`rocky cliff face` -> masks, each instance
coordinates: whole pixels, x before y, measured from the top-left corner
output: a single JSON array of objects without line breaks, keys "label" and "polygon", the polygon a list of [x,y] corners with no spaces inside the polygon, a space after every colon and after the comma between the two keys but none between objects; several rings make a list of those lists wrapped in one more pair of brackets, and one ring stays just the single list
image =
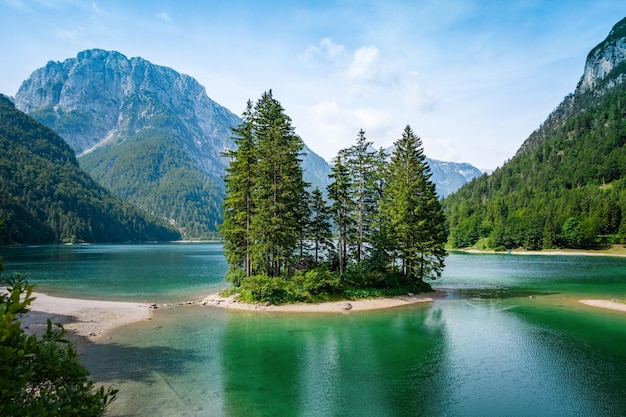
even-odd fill
[{"label": "rocky cliff face", "polygon": [[[82,52],[75,58],[59,62],[50,62],[44,67],[37,70],[22,84],[15,98],[16,107],[38,119],[54,129],[66,140],[79,156],[93,150],[109,141],[119,142],[145,129],[157,127],[162,130],[170,130],[184,145],[201,171],[213,176],[221,176],[226,162],[220,155],[230,144],[230,127],[239,124],[240,118],[210,99],[201,85],[193,78],[166,67],[154,65],[141,58],[127,58],[120,53],[95,49]],[[172,126],[162,123],[165,115],[175,116],[176,123]]]},{"label": "rocky cliff face", "polygon": [[613,27],[607,38],[590,51],[586,60],[584,72],[576,88],[575,92],[566,96],[556,109],[551,113],[539,128],[534,131],[522,145],[515,156],[522,155],[540,145],[550,138],[554,131],[565,124],[573,115],[581,113],[601,101],[602,97],[617,86],[621,86],[626,80],[626,17]]},{"label": "rocky cliff face", "polygon": [[[583,93],[592,90],[614,70],[626,61],[626,17],[615,25],[605,40],[588,53],[584,73],[577,87],[577,93]],[[623,82],[623,77],[619,77],[614,83],[619,83]]]},{"label": "rocky cliff face", "polygon": [[[229,162],[220,154],[234,147],[231,128],[240,124],[240,118],[208,97],[204,88],[193,78],[166,67],[155,65],[141,58],[128,58],[118,52],[94,49],[81,52],[76,57],[60,62],[48,62],[46,66],[35,71],[21,86],[15,97],[16,107],[54,130],[65,139],[78,156],[82,167],[95,179],[122,197],[177,225],[186,238],[210,237],[220,222],[223,191],[222,175]],[[304,145],[303,160],[304,180],[324,190],[329,180],[330,165]],[[455,190],[470,178],[447,166],[440,169],[433,163],[433,177],[441,196]],[[481,174],[472,166],[468,173]]]},{"label": "rocky cliff face", "polygon": [[[193,78],[166,67],[155,65],[141,58],[128,58],[118,52],[95,49],[81,52],[74,58],[59,62],[51,62],[34,72],[22,85],[16,95],[15,102],[17,108],[29,114],[61,135],[78,155],[82,166],[98,181],[119,195],[151,212],[166,218],[179,227],[186,238],[209,238],[220,222],[223,193],[222,177],[229,161],[220,154],[234,147],[231,128],[240,124],[240,118],[208,97],[204,88]],[[303,161],[306,182],[325,188],[330,169],[323,159],[305,147]]]},{"label": "rocky cliff face", "polygon": [[468,163],[458,163],[435,160],[426,157],[432,174],[431,180],[435,183],[438,196],[444,198],[453,193],[466,183],[482,175],[482,171]]}]

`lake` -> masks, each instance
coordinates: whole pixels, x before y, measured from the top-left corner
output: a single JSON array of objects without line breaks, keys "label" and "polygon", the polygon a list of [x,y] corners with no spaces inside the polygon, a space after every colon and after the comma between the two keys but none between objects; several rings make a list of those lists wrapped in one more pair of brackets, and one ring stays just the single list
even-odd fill
[{"label": "lake", "polygon": [[[105,343],[89,346],[83,354],[93,378],[122,390],[108,411],[114,416],[625,416],[626,406],[626,314],[581,305],[578,298],[626,298],[626,259],[608,257],[517,255],[493,255],[453,253],[447,259],[444,274],[434,286],[448,292],[449,297],[431,303],[373,312],[326,314],[285,314],[237,311],[195,305],[158,310],[152,320],[116,330]],[[196,299],[226,286],[222,278],[227,267],[218,243],[171,244],[42,246],[0,249],[5,261],[5,272],[27,273],[40,291],[64,296],[163,303]]]}]

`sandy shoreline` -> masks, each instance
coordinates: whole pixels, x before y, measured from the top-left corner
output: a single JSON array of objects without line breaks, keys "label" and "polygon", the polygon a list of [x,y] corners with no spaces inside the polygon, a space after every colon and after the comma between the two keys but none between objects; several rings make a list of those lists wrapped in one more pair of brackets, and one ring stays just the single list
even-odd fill
[{"label": "sandy shoreline", "polygon": [[385,309],[419,303],[429,302],[443,298],[448,295],[442,291],[433,291],[435,292],[412,295],[408,295],[389,298],[379,298],[318,303],[301,303],[278,305],[252,304],[237,302],[233,296],[225,298],[216,293],[208,296],[201,301],[202,305],[231,309],[253,311],[282,312],[295,313],[336,313],[356,311],[365,311]]},{"label": "sandy shoreline", "polygon": [[[120,326],[151,319],[154,312],[150,304],[142,303],[91,300],[55,297],[40,293],[32,293],[36,298],[30,307],[30,311],[19,318],[23,328],[30,334],[42,335],[45,331],[48,317],[53,324],[62,323],[67,332],[69,339],[80,345],[85,342],[95,342],[104,337],[112,330]],[[355,311],[371,311],[429,302],[446,297],[446,293],[442,291],[435,291],[430,293],[393,297],[319,303],[303,303],[279,305],[249,304],[235,301],[234,296],[224,298],[217,294],[212,294],[197,302],[180,303],[180,305],[197,304],[213,307],[249,311],[300,313],[343,313]],[[609,300],[583,299],[577,301],[589,306],[626,312],[626,304]]]},{"label": "sandy shoreline", "polygon": [[[86,342],[95,342],[104,337],[113,329],[129,324],[151,319],[154,312],[151,304],[143,303],[92,300],[56,297],[41,293],[33,293],[35,299],[30,306],[30,311],[19,318],[23,327],[28,334],[43,335],[47,326],[47,319],[51,320],[53,326],[59,322],[67,332],[67,337],[79,346]],[[226,298],[221,297],[216,293],[195,302],[189,301],[178,305],[197,304],[212,307],[254,311],[314,313],[337,313],[351,311],[364,311],[391,308],[418,303],[428,302],[445,297],[447,293],[440,291],[430,293],[384,298],[331,302],[314,304],[304,303],[299,304],[271,305],[249,304],[237,302],[233,296]]]},{"label": "sandy shoreline", "polygon": [[626,312],[626,304],[615,301],[605,300],[590,299],[588,300],[578,300],[579,302],[589,306]]},{"label": "sandy shoreline", "polygon": [[577,250],[541,250],[535,251],[519,249],[515,249],[510,251],[481,250],[475,249],[452,249],[451,252],[460,252],[472,254],[487,254],[532,255],[540,255],[553,256],[557,255],[568,256],[588,256],[621,257],[626,257],[626,253],[624,250],[608,251]]},{"label": "sandy shoreline", "polygon": [[93,341],[104,336],[110,331],[117,327],[152,318],[152,311],[149,304],[126,302],[104,301],[55,297],[40,293],[32,293],[36,298],[30,306],[30,311],[19,318],[23,328],[30,334],[40,335],[45,332],[48,318],[51,319],[52,324],[61,323],[67,332],[69,339],[75,342],[83,340]]}]

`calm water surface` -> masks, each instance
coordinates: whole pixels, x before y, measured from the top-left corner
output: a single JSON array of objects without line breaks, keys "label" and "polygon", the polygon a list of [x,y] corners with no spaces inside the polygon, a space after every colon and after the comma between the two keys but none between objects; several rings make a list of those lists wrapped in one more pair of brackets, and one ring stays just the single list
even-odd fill
[{"label": "calm water surface", "polygon": [[[110,408],[110,416],[614,416],[626,416],[626,314],[587,307],[576,301],[581,298],[626,298],[626,259],[603,257],[482,255],[450,254],[444,276],[436,285],[450,295],[433,303],[375,312],[322,315],[275,314],[229,311],[208,307],[194,306],[160,309],[152,320],[115,331],[105,343],[88,347],[84,356],[94,378],[121,389],[120,395]],[[65,246],[2,249],[7,271],[25,272],[45,291],[69,296],[135,300],[179,301],[221,288],[226,267],[219,244],[162,244],[157,245]]]}]

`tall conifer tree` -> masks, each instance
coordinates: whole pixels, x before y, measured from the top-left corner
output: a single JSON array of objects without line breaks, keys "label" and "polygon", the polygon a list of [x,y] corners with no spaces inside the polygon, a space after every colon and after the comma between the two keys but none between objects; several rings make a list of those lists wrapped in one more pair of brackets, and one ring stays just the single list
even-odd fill
[{"label": "tall conifer tree", "polygon": [[332,201],[331,210],[335,226],[337,229],[337,250],[340,276],[343,276],[347,263],[348,233],[352,230],[353,224],[353,219],[351,216],[353,204],[350,194],[351,181],[348,169],[344,163],[345,159],[344,153],[341,150],[333,162],[332,172],[330,178],[332,182],[328,186],[328,193],[329,197]]},{"label": "tall conifer tree", "polygon": [[313,244],[314,258],[316,264],[318,263],[322,252],[328,252],[332,249],[331,210],[324,198],[322,191],[317,186],[311,194],[310,207],[310,211],[311,215],[309,225],[309,231],[308,235]]},{"label": "tall conifer tree", "polygon": [[256,172],[256,186],[253,191],[255,211],[251,224],[251,236],[254,243],[251,252],[252,269],[258,273],[265,273],[271,277],[289,273],[290,263],[298,243],[301,228],[304,223],[300,200],[306,186],[302,176],[300,154],[303,148],[302,140],[295,133],[290,117],[286,115],[280,103],[274,99],[271,90],[264,93],[256,104],[253,123],[258,152]]},{"label": "tall conifer tree", "polygon": [[376,171],[378,167],[376,163],[377,153],[372,147],[373,142],[367,141],[365,133],[362,129],[358,132],[357,143],[346,150],[346,162],[351,178],[350,194],[354,204],[354,229],[349,239],[351,244],[354,248],[354,255],[356,262],[360,262],[366,255],[366,248],[371,242],[371,228],[379,201],[376,195]]},{"label": "tall conifer tree", "polygon": [[388,166],[387,179],[384,190],[382,211],[387,222],[392,245],[392,249],[396,250],[402,262],[402,271],[408,282],[421,281],[425,278],[436,278],[440,276],[444,266],[445,244],[447,237],[444,215],[435,191],[435,185],[430,179],[431,174],[423,151],[421,139],[415,135],[408,124],[400,139],[395,142],[395,148]]},{"label": "tall conifer tree", "polygon": [[240,125],[233,129],[233,139],[238,147],[223,154],[231,160],[225,176],[226,196],[224,200],[224,211],[223,224],[219,227],[225,243],[224,248],[225,254],[232,271],[243,270],[246,277],[251,275],[250,251],[252,244],[250,230],[254,209],[253,192],[256,181],[257,150],[253,133],[253,103],[249,100]]}]

